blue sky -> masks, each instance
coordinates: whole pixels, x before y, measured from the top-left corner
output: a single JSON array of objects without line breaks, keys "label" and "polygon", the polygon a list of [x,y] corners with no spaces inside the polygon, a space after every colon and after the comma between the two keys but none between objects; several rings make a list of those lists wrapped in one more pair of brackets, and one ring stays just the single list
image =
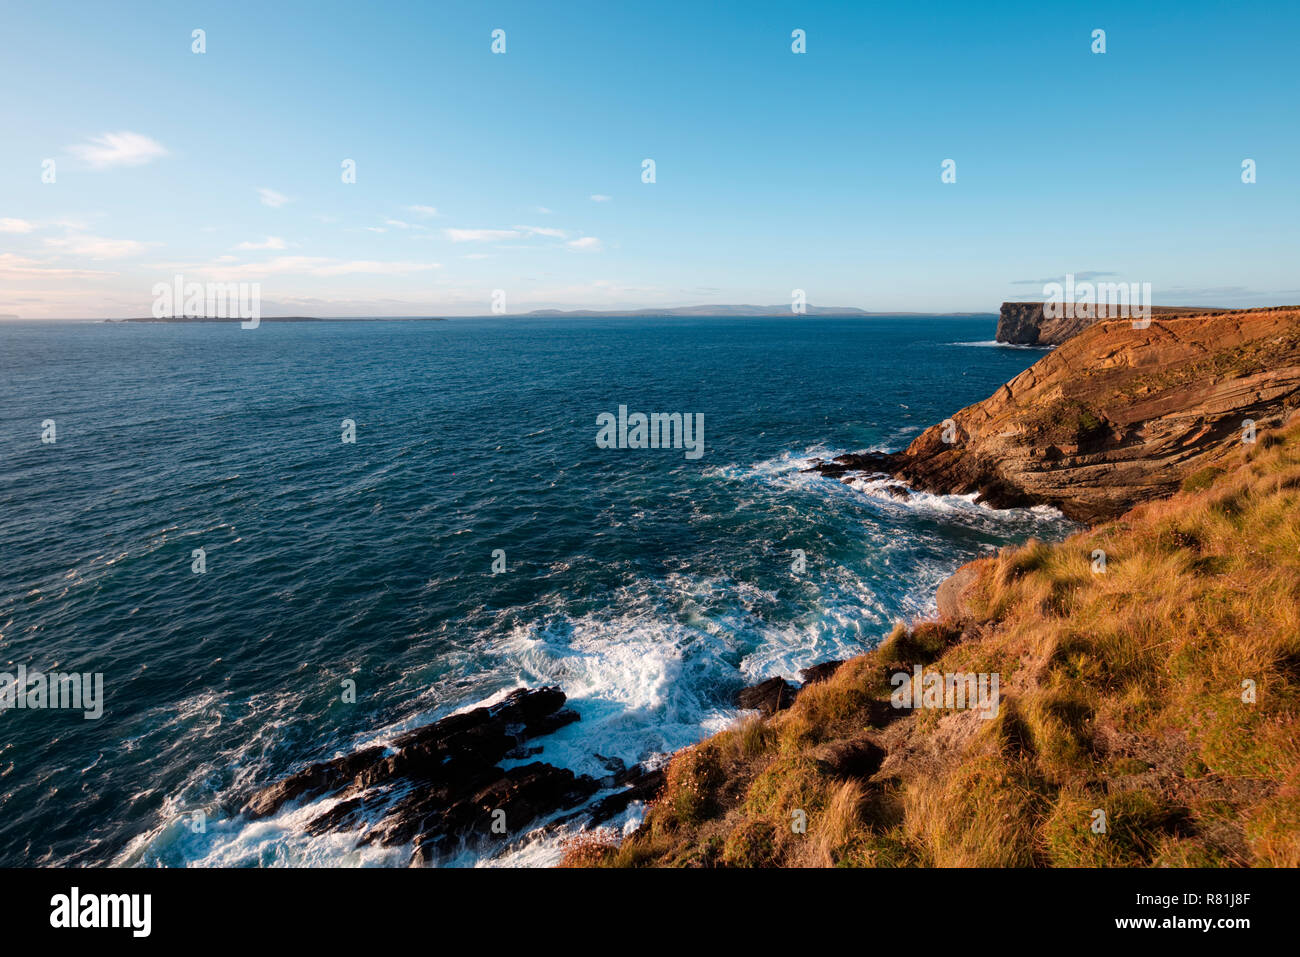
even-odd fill
[{"label": "blue sky", "polygon": [[[1070,272],[1152,284],[1156,304],[1256,305],[1300,302],[1300,84],[1293,62],[1300,40],[1300,3],[1126,3],[695,3],[32,3],[10,0],[0,9],[0,313],[35,318],[147,315],[156,281],[259,281],[265,315],[485,314],[499,288],[511,313],[536,308],[628,308],[713,303],[784,303],[800,287],[811,303],[893,311],[993,311],[1003,299],[1041,299],[1043,283]],[[1257,183],[1241,183],[1241,162],[1256,160]],[[806,30],[807,53],[791,53],[793,29]],[[491,53],[492,30],[506,30],[506,54]],[[656,161],[656,183],[641,183],[642,159]],[[956,160],[957,182],[940,182],[943,160]],[[193,29],[206,30],[206,53],[191,53]],[[1106,30],[1106,53],[1091,53],[1093,29]],[[356,160],[357,183],[341,182],[343,160]],[[55,159],[56,182],[41,183],[43,160]]]}]

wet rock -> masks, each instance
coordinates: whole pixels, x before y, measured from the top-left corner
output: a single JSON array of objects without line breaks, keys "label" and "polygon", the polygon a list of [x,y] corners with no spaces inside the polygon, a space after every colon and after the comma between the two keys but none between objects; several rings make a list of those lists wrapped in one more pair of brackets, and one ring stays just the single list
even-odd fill
[{"label": "wet rock", "polygon": [[429,862],[474,840],[503,840],[541,818],[588,801],[600,785],[593,779],[539,761],[506,770],[498,766],[504,758],[534,752],[523,742],[579,719],[576,713],[565,707],[565,695],[556,687],[517,690],[495,705],[455,714],[397,737],[389,747],[374,747],[309,767],[252,795],[243,810],[252,819],[273,814],[291,801],[337,795],[344,799],[308,823],[308,833],[361,829],[359,844],[393,845],[415,841],[415,862]]},{"label": "wet rock", "polygon": [[818,461],[802,471],[809,473],[818,473],[833,478],[840,478],[849,473],[863,473],[869,476],[886,477],[893,474],[899,462],[898,453],[867,452],[841,454],[828,462]]},{"label": "wet rock", "polygon": [[804,687],[828,680],[833,676],[844,663],[844,660],[830,660],[800,670],[800,679]]},{"label": "wet rock", "polygon": [[505,757],[514,760],[523,760],[541,753],[545,750],[543,746],[517,746],[506,753]]},{"label": "wet rock", "polygon": [[797,690],[782,677],[774,677],[741,690],[736,697],[737,707],[747,710],[757,710],[766,717],[786,708],[793,704]]},{"label": "wet rock", "polygon": [[626,763],[620,758],[616,757],[606,757],[596,752],[595,757],[600,761],[607,771],[614,775],[622,776],[627,773]]},{"label": "wet rock", "polygon": [[654,800],[665,785],[665,767],[647,770],[638,764],[626,780],[627,786],[623,790],[594,802],[588,810],[591,822],[595,824],[601,824],[625,810],[634,801],[648,802]]},{"label": "wet rock", "polygon": [[[393,825],[370,839],[386,845],[399,844],[414,839],[413,864],[430,864],[467,846],[481,847],[506,843],[540,818],[582,803],[597,791],[597,783],[588,776],[576,776],[570,771],[539,762],[510,769],[471,795],[451,803],[422,801],[409,806]],[[418,819],[419,828],[411,826]]]},{"label": "wet rock", "polygon": [[382,758],[385,749],[374,747],[328,762],[317,763],[285,779],[258,792],[248,801],[243,810],[248,817],[255,819],[271,815],[285,804],[300,798],[313,798],[342,787],[357,775],[370,768]]}]

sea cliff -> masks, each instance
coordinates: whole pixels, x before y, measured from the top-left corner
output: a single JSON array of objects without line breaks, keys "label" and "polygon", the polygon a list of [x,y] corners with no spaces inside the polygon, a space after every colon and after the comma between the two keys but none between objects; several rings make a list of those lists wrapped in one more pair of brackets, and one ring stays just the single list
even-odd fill
[{"label": "sea cliff", "polygon": [[[1093,525],[1056,545],[1032,541],[967,564],[939,588],[937,619],[898,625],[879,647],[756,702],[753,716],[671,759],[663,791],[636,832],[623,839],[598,828],[571,845],[565,863],[580,866],[1300,866],[1300,370],[1300,310],[1289,308],[1158,320],[1142,331],[1125,322],[1090,326],[983,402],[926,431],[902,453],[847,457],[822,469],[831,478],[856,468],[879,469],[927,490],[980,493],[994,504],[1053,503]],[[900,689],[955,677],[999,678],[991,700],[977,704],[898,697]]]},{"label": "sea cliff", "polygon": [[977,495],[994,507],[1034,504],[1053,505],[1075,520],[1091,522],[1115,517],[1141,501],[1168,495],[1192,475],[1214,468],[1253,434],[1279,427],[1300,407],[1300,308],[1205,314],[1156,319],[1143,329],[1126,320],[1108,320],[1089,326],[981,402],[955,412],[948,421],[931,426],[899,453],[854,453],[814,467],[833,478],[856,471],[891,474],[922,491]]},{"label": "sea cliff", "polygon": [[[1001,307],[995,338],[999,343],[1035,346],[1053,346],[1058,345],[1104,318],[1119,318],[1118,313],[1111,312],[1106,305],[1074,304],[1070,316],[1046,317],[1044,302],[1033,302],[1004,302]],[[1152,317],[1165,317],[1216,311],[1197,307],[1153,307],[1149,309]]]}]

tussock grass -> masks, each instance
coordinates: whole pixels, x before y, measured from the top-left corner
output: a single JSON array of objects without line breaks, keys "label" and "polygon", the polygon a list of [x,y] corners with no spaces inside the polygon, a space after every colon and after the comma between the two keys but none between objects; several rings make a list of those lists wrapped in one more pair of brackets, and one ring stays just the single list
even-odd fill
[{"label": "tussock grass", "polygon": [[[876,649],[843,665],[830,680],[803,689],[792,708],[767,719],[753,718],[673,758],[664,795],[650,810],[641,829],[617,846],[595,840],[573,847],[566,862],[576,866],[1300,866],[1300,428],[1266,433],[1236,457],[1188,478],[1181,492],[1054,544],[1033,541],[981,562],[979,579],[969,591],[972,618],[959,629],[936,621],[897,626]],[[889,707],[889,673],[918,665],[943,672],[998,672],[1002,699],[996,718],[984,721],[974,712],[908,712]],[[883,765],[864,779],[841,772],[825,753],[864,736],[888,752]],[[807,814],[806,834],[791,829],[795,809]],[[1106,817],[1104,834],[1093,829],[1099,811]],[[1104,572],[1095,570],[1096,551],[1105,552]]]}]

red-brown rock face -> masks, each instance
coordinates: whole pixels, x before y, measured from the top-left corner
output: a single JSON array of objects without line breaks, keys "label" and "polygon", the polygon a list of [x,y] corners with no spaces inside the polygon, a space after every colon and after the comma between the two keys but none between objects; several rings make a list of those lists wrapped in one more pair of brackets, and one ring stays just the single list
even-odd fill
[{"label": "red-brown rock face", "polygon": [[1275,308],[1152,319],[1148,328],[1138,329],[1128,320],[1106,320],[1083,330],[981,402],[954,413],[951,426],[933,425],[900,454],[847,456],[819,468],[831,475],[855,468],[885,471],[925,491],[963,494],[977,491],[992,506],[1050,503],[1081,522],[1115,517],[1142,500],[1172,494],[1184,480],[1240,447],[1252,421],[1259,441],[1300,408],[1300,307]]}]

